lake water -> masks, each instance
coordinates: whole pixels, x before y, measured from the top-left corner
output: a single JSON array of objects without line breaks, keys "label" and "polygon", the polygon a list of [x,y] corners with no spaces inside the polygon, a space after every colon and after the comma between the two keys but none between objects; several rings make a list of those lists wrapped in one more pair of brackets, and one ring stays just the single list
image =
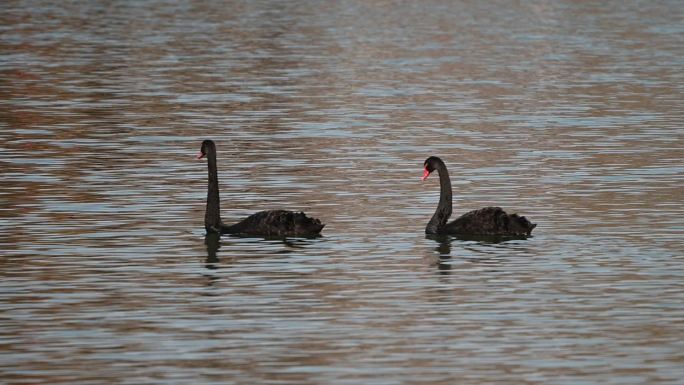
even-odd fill
[{"label": "lake water", "polygon": [[[52,2],[11,0],[0,3],[0,383],[9,384],[683,384],[684,372],[684,25],[681,1],[491,1],[354,1]],[[424,229],[440,196],[437,177],[421,183],[423,161],[432,154],[446,160],[454,186],[454,215],[491,204],[525,215],[538,225],[530,239],[504,242],[425,238]],[[203,226],[207,165],[194,157],[206,137],[217,142],[223,216],[227,223],[266,208],[302,210],[325,221],[324,237],[313,239],[206,238]]]}]

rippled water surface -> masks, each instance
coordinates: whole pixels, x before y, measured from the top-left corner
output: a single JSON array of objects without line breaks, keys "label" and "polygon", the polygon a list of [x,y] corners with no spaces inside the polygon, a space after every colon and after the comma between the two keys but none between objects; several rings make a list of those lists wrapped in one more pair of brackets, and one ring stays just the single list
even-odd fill
[{"label": "rippled water surface", "polygon": [[[9,0],[0,3],[0,383],[18,384],[681,384],[684,377],[684,163],[684,9],[680,1],[532,2],[425,1],[51,2]],[[437,178],[421,182],[423,160],[435,154],[447,161],[454,186],[454,214],[493,204],[527,216],[539,225],[530,239],[501,242],[425,238],[424,228],[440,196]],[[303,210],[327,223],[323,237],[312,239],[205,238],[206,163],[194,157],[205,137],[217,141],[223,217],[228,222],[269,207]]]}]

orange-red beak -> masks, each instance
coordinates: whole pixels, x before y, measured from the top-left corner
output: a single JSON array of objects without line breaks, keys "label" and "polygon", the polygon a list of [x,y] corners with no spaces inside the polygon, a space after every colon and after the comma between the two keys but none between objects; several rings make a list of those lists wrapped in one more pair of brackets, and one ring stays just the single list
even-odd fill
[{"label": "orange-red beak", "polygon": [[197,158],[198,159],[202,159],[205,155],[205,153],[201,152],[197,155],[196,159]]},{"label": "orange-red beak", "polygon": [[424,170],[423,176],[422,176],[421,180],[424,181],[428,178],[431,173],[432,172],[428,171],[427,166]]}]

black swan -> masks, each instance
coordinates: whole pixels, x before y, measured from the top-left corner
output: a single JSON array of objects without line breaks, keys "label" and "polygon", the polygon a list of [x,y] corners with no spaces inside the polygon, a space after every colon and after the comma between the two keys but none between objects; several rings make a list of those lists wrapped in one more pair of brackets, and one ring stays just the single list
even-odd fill
[{"label": "black swan", "polygon": [[258,236],[273,236],[280,237],[287,236],[310,237],[318,235],[325,225],[320,220],[306,216],[303,212],[295,212],[283,210],[271,210],[258,212],[233,225],[226,225],[222,223],[220,215],[220,203],[216,161],[216,146],[212,140],[204,140],[201,147],[201,152],[196,158],[200,159],[206,156],[208,160],[208,191],[205,218],[205,228],[208,233],[225,233]]},{"label": "black swan", "polygon": [[424,172],[422,180],[426,180],[430,174],[436,170],[440,179],[440,198],[437,210],[427,225],[425,230],[426,234],[445,234],[479,236],[503,236],[522,237],[529,236],[536,226],[524,217],[516,214],[508,214],[499,207],[487,207],[469,212],[461,216],[450,223],[447,222],[452,213],[452,192],[451,183],[445,163],[439,157],[431,156],[424,163]]}]

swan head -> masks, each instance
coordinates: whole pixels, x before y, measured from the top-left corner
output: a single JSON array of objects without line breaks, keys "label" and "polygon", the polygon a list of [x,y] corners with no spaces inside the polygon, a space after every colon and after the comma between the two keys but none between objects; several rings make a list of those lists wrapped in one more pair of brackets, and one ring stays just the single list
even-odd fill
[{"label": "swan head", "polygon": [[200,153],[197,155],[197,159],[201,159],[211,152],[215,152],[215,145],[213,141],[207,139],[202,142]]},{"label": "swan head", "polygon": [[425,160],[424,165],[424,171],[421,180],[424,181],[437,169],[440,163],[443,163],[441,159],[435,156],[431,156]]}]

